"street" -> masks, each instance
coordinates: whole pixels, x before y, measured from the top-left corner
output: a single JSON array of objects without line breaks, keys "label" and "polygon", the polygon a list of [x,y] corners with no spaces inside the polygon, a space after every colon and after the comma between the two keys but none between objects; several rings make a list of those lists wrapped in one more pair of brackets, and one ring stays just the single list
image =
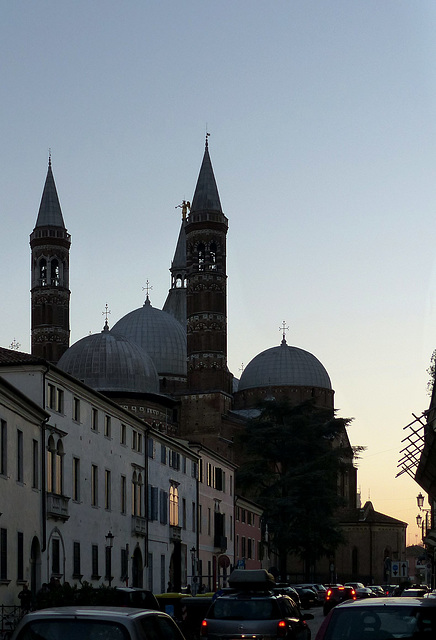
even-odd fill
[{"label": "street", "polygon": [[322,606],[316,606],[318,607],[313,607],[309,609],[304,609],[302,613],[310,613],[315,616],[313,620],[307,620],[307,624],[311,631],[311,639],[314,640],[316,634],[324,619],[323,611]]}]

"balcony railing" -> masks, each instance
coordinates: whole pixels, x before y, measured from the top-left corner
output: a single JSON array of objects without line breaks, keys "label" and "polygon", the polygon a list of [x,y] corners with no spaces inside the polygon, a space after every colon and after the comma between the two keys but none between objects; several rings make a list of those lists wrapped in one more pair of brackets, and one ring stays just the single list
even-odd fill
[{"label": "balcony railing", "polygon": [[65,521],[69,519],[69,505],[68,505],[70,498],[59,494],[47,493],[46,496],[47,513],[47,517],[57,520],[59,519]]},{"label": "balcony railing", "polygon": [[170,525],[170,541],[172,542],[176,542],[181,541],[181,532],[182,530],[180,526]]},{"label": "balcony railing", "polygon": [[137,535],[145,537],[147,533],[147,527],[146,518],[139,516],[132,516],[132,533],[133,535]]}]

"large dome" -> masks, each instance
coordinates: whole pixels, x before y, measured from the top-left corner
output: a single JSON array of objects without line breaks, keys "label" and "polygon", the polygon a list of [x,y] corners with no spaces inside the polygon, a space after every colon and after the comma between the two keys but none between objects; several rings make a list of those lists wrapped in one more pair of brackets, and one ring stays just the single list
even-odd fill
[{"label": "large dome", "polygon": [[181,324],[169,314],[153,307],[147,297],[143,306],[129,313],[118,321],[112,328],[111,333],[122,335],[141,347],[150,355],[160,376],[187,376],[187,356],[186,333]]},{"label": "large dome", "polygon": [[326,370],[319,360],[312,354],[299,348],[287,345],[284,339],[280,346],[275,347],[265,350],[253,358],[243,371],[238,386],[238,391],[253,388],[272,386],[305,386],[332,389],[330,378]]},{"label": "large dome", "polygon": [[89,335],[75,343],[63,354],[58,363],[58,367],[98,391],[153,393],[159,393],[159,378],[154,364],[150,356],[141,348],[124,337],[110,332],[106,322],[102,333]]}]

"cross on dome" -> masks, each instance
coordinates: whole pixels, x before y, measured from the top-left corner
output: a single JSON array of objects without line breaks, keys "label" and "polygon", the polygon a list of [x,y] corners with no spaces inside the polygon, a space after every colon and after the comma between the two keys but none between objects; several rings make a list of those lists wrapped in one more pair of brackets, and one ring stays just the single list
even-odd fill
[{"label": "cross on dome", "polygon": [[289,331],[289,327],[287,326],[285,321],[283,321],[281,326],[279,327],[279,331],[283,332],[282,333],[282,343],[280,344],[286,344],[286,331]]}]

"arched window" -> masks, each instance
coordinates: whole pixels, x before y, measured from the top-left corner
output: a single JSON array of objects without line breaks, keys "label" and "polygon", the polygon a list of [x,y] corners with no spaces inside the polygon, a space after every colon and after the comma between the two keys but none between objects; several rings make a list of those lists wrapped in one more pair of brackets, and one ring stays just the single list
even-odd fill
[{"label": "arched window", "polygon": [[198,256],[198,269],[199,271],[203,271],[204,269],[205,255],[205,246],[203,243],[199,243],[197,248]]},{"label": "arched window", "polygon": [[63,462],[64,454],[63,445],[60,439],[57,445],[56,453],[55,470],[55,482],[54,493],[61,495],[63,494]]},{"label": "arched window", "polygon": [[47,491],[52,494],[55,483],[54,484],[55,461],[55,444],[54,439],[51,435],[48,440],[47,451]]},{"label": "arched window", "polygon": [[52,286],[59,286],[60,282],[60,272],[59,263],[57,259],[53,259],[51,262],[51,275],[50,277]]},{"label": "arched window", "polygon": [[212,270],[216,270],[217,266],[216,264],[216,260],[217,246],[215,242],[210,243],[209,258],[209,268]]},{"label": "arched window", "polygon": [[178,526],[179,521],[178,506],[179,497],[178,496],[178,489],[175,485],[171,485],[170,490],[170,495],[169,516],[170,520],[169,524],[173,526]]},{"label": "arched window", "polygon": [[142,516],[142,505],[143,499],[142,501],[143,491],[143,483],[142,476],[140,473],[138,476],[136,495],[136,512],[135,510],[136,515],[141,516]]},{"label": "arched window", "polygon": [[137,474],[135,470],[132,477],[132,515],[137,515],[136,511],[137,499]]},{"label": "arched window", "polygon": [[183,278],[181,274],[177,274],[175,280],[175,287],[178,288],[182,288],[183,286]]},{"label": "arched window", "polygon": [[39,263],[39,275],[40,285],[42,286],[46,286],[47,284],[47,264],[46,259],[42,258]]}]

